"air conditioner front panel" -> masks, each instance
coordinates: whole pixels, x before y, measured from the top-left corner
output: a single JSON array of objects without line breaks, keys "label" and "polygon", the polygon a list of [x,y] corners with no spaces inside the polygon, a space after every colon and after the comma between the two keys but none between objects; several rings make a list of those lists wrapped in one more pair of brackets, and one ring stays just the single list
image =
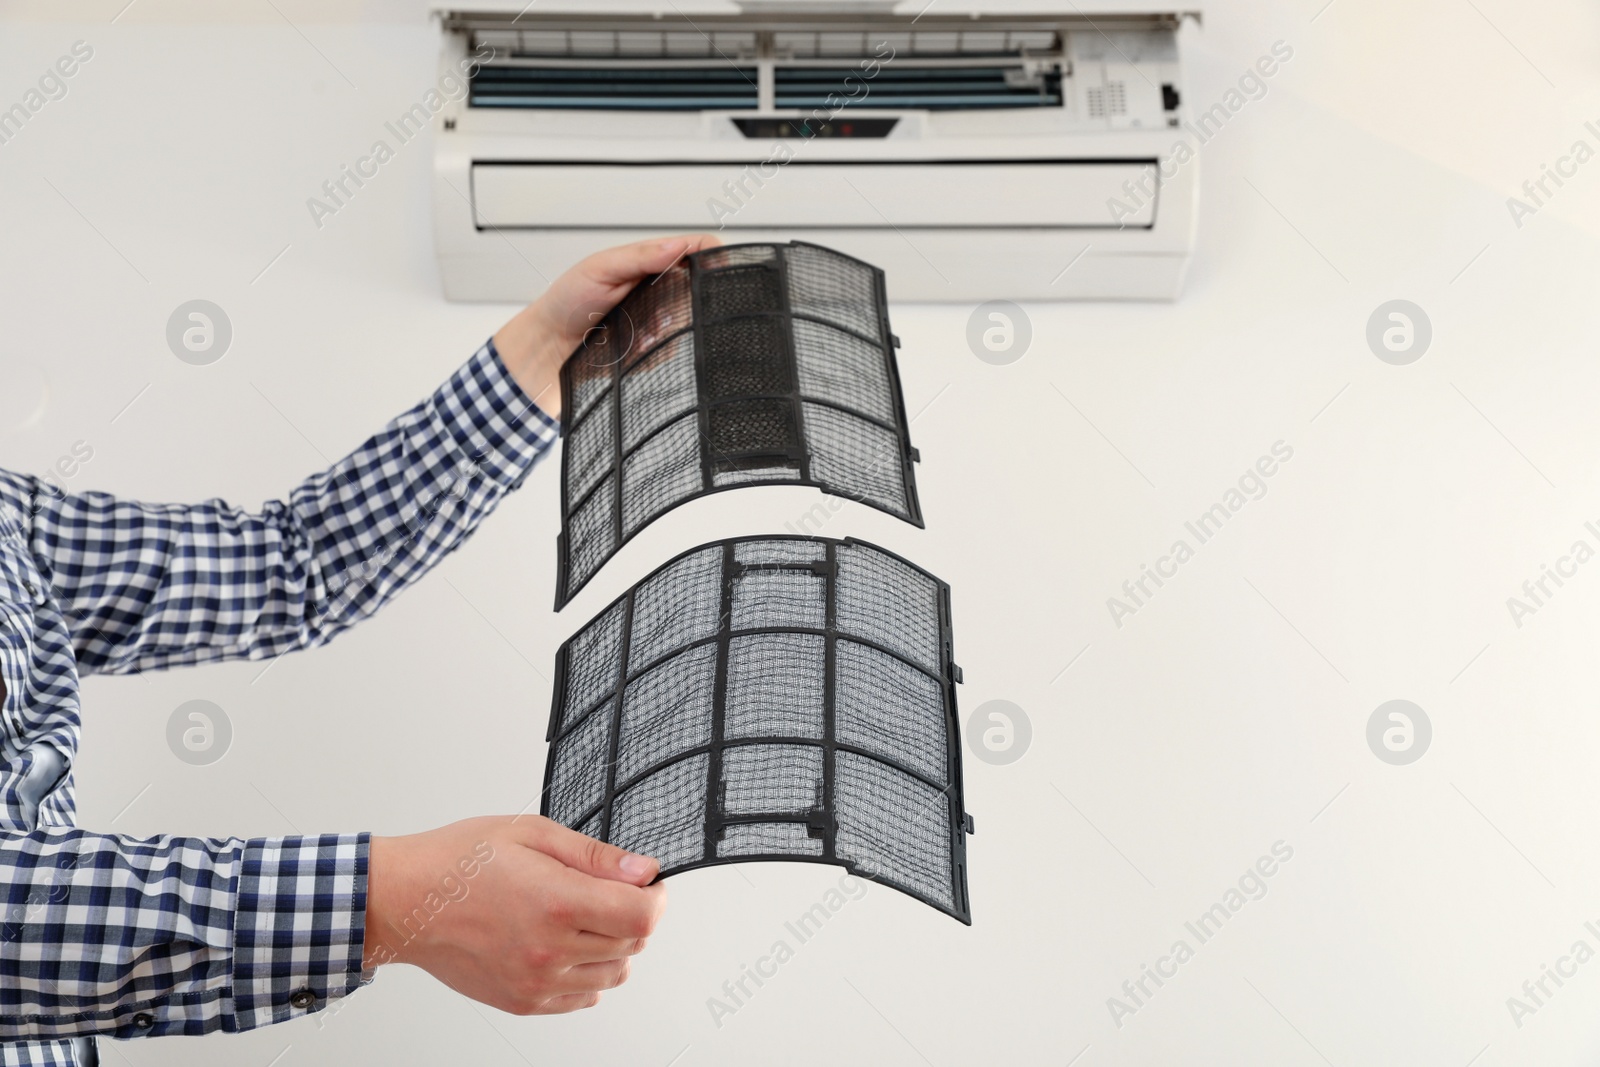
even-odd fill
[{"label": "air conditioner front panel", "polygon": [[[766,161],[743,163],[662,162],[649,164],[474,162],[471,177],[474,223],[480,229],[612,229],[673,230],[715,228],[734,230],[1025,228],[1029,229],[1130,228],[1154,226],[1157,207],[1155,197],[1129,197],[1128,188],[1154,184],[1149,175],[1157,160],[1118,160],[932,161],[841,163],[794,161],[782,166]],[[1138,203],[1138,208],[1113,216],[1112,203]],[[961,197],[959,223],[951,215],[951,196]],[[596,191],[617,189],[616,197],[596,195]]]},{"label": "air conditioner front panel", "polygon": [[[890,302],[920,301],[973,303],[988,300],[1171,300],[1178,294],[1189,256],[1183,252],[1120,250],[1101,245],[1104,236],[1123,236],[1095,230],[904,231],[855,229],[805,232],[806,239],[885,266]],[[528,230],[475,232],[472,248],[441,256],[441,274],[448,299],[526,304],[571,265],[595,250],[671,233],[658,230]],[[736,240],[780,242],[794,238],[794,231],[740,231]]]}]

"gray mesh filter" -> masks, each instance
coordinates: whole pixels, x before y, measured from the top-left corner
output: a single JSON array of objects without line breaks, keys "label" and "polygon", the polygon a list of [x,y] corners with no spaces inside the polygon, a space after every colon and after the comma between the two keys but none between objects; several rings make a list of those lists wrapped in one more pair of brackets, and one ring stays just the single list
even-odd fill
[{"label": "gray mesh filter", "polygon": [[922,526],[907,426],[880,270],[815,244],[728,246],[702,251],[637,286],[589,335],[563,369],[562,523],[556,606],[562,607],[625,542],[656,517],[694,497],[751,484],[799,484],[856,500]]},{"label": "gray mesh filter", "polygon": [[905,892],[969,924],[964,835],[973,829],[963,798],[948,585],[897,556],[855,539],[746,538],[704,544],[663,565],[586,625],[558,653],[542,811],[557,822],[659,860],[663,876],[700,866],[757,859],[832,863]]}]

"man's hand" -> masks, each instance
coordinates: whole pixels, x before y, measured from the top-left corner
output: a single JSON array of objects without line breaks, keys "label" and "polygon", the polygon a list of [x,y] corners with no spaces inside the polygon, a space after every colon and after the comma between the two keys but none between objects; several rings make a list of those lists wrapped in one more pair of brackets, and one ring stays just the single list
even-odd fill
[{"label": "man's hand", "polygon": [[370,839],[365,955],[366,966],[395,962],[417,965],[465,996],[514,1014],[556,1014],[594,1006],[601,992],[619,986],[628,977],[631,957],[643,949],[665,906],[665,886],[649,884],[659,871],[656,861],[589,838],[540,816],[474,818],[417,835]]},{"label": "man's hand", "polygon": [[662,239],[654,239],[612,248],[589,256],[555,280],[546,292],[512,319],[494,337],[495,347],[524,392],[553,418],[559,418],[561,409],[560,369],[586,335],[643,278],[662,271],[695,251],[722,244],[716,235],[702,234]]}]

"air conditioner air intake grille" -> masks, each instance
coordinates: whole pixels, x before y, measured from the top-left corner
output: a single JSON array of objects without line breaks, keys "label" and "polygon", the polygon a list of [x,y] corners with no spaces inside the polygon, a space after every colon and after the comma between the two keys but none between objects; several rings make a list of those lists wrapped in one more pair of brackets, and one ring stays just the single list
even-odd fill
[{"label": "air conditioner air intake grille", "polygon": [[913,30],[894,24],[809,29],[721,28],[687,25],[664,29],[633,23],[612,28],[475,29],[471,34],[471,50],[491,49],[496,57],[657,59],[710,58],[741,61],[758,54],[771,54],[782,59],[866,59],[1045,55],[1061,53],[1061,34],[1048,28],[1014,28],[967,30]]},{"label": "air conditioner air intake grille", "polygon": [[757,70],[719,63],[705,66],[483,66],[472,78],[469,102],[472,107],[566,109],[655,110],[753,109],[759,105]]},{"label": "air conditioner air intake grille", "polygon": [[512,56],[558,57],[675,58],[701,57],[730,60],[754,54],[757,49],[756,31],[725,30],[706,32],[691,28],[663,30],[633,28],[609,30],[481,30],[473,34],[473,49],[491,48],[497,57]]},{"label": "air conditioner air intake grille", "polygon": [[859,501],[920,526],[922,522],[911,465],[913,456],[888,323],[882,274],[871,266],[820,246],[797,242],[785,245],[749,244],[708,249],[636,287],[589,335],[563,369],[562,533],[558,551],[557,607],[565,604],[626,541],[657,516],[700,495],[741,486],[764,484],[806,485]]},{"label": "air conditioner air intake grille", "polygon": [[1021,67],[910,66],[886,63],[870,78],[851,68],[819,66],[778,66],[775,71],[775,104],[779,109],[836,110],[840,99],[858,107],[934,110],[1060,106],[1062,100],[1060,72],[1052,69],[1030,78]]},{"label": "air conditioner air intake grille", "polygon": [[796,58],[902,58],[908,56],[935,57],[1039,54],[1060,51],[1060,35],[1054,31],[1045,29],[948,31],[908,31],[895,27],[875,27],[864,30],[781,30],[772,34],[773,49],[780,56]]},{"label": "air conditioner air intake grille", "polygon": [[663,876],[698,867],[747,860],[798,860],[839,864],[971,923],[966,883],[964,806],[947,585],[899,557],[860,541],[813,538],[751,538],[714,542],[681,555],[646,578],[579,631],[558,653],[542,812],[560,823],[660,861]]}]

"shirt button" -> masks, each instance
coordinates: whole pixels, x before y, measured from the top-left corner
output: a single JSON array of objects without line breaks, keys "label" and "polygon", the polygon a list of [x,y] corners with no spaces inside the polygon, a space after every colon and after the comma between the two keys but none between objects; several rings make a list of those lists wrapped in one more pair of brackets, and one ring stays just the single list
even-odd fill
[{"label": "shirt button", "polygon": [[37,588],[31,583],[25,583],[25,590],[30,597],[37,595]]},{"label": "shirt button", "polygon": [[147,1030],[153,1027],[155,1021],[154,1016],[148,1013],[140,1012],[135,1015],[133,1019],[133,1025],[138,1029],[143,1030]]},{"label": "shirt button", "polygon": [[289,997],[289,1004],[296,1009],[307,1009],[313,1007],[316,1001],[316,996],[310,989],[304,989],[296,992]]}]

